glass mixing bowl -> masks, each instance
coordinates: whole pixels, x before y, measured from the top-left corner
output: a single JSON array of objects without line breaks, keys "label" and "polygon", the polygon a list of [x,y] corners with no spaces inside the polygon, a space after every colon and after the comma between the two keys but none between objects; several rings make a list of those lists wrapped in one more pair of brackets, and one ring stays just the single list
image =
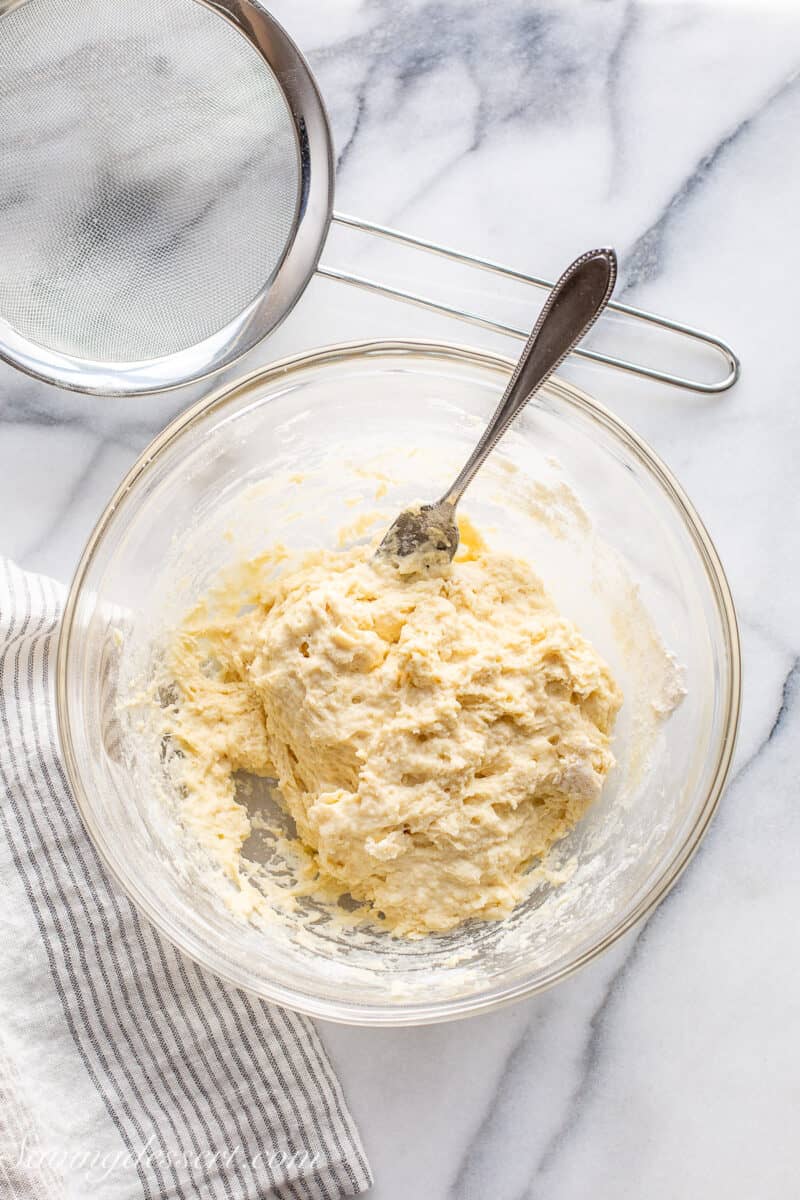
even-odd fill
[{"label": "glass mixing bowl", "polygon": [[[511,363],[488,354],[453,346],[400,342],[335,346],[263,368],[190,408],[155,439],[120,485],[85,549],[68,598],[58,656],[58,718],[68,773],[84,822],[110,872],[148,919],[181,950],[234,985],[313,1016],[362,1024],[424,1024],[481,1011],[546,988],[601,953],[663,898],[699,844],[724,786],[734,747],[740,700],[740,654],[734,609],[722,566],[698,516],[667,469],[633,432],[575,387],[554,379],[528,407],[470,488],[462,508],[498,547],[514,549],[532,561],[564,614],[573,619],[610,662],[626,696],[613,745],[618,763],[598,803],[551,855],[528,897],[505,922],[474,922],[450,933],[409,942],[362,925],[349,928],[311,901],[311,912],[254,924],[233,912],[211,867],[201,862],[173,813],[155,795],[148,749],[131,743],[118,704],[133,662],[141,663],[221,566],[280,541],[298,549],[336,544],[337,532],[349,524],[352,539],[379,528],[405,504],[441,492],[467,455],[507,381]],[[668,710],[679,697],[674,666],[665,646],[681,666],[685,694],[669,716],[657,716],[651,701]]]}]

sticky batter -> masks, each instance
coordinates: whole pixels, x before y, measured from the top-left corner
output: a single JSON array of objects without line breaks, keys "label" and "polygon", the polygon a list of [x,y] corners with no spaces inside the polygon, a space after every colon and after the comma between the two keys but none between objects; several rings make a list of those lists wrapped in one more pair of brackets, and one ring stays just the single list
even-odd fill
[{"label": "sticky batter", "polygon": [[527,870],[570,830],[599,795],[613,760],[609,742],[622,697],[604,661],[571,623],[560,616],[531,567],[523,560],[492,552],[475,539],[441,575],[404,578],[372,566],[369,549],[317,553],[276,573],[274,556],[251,562],[230,576],[186,617],[169,650],[164,673],[169,680],[164,719],[174,748],[171,770],[181,793],[183,820],[234,880],[239,878],[241,846],[250,832],[246,810],[236,802],[233,775],[239,770],[278,778],[281,794],[325,884],[372,906],[372,913],[397,934],[416,935],[449,929],[470,918],[497,919],[507,915],[528,891]]}]

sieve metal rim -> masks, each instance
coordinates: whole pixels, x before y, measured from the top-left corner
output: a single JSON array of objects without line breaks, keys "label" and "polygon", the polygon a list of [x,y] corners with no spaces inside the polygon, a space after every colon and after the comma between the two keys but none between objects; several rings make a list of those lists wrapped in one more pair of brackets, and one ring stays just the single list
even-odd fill
[{"label": "sieve metal rim", "polygon": [[[191,0],[225,19],[255,48],[278,81],[288,105],[297,145],[299,177],[298,198],[292,234],[276,267],[251,303],[217,332],[190,347],[152,359],[132,362],[107,362],[56,352],[20,334],[0,315],[0,358],[32,377],[72,391],[111,397],[169,391],[212,375],[242,357],[283,321],[299,299],[316,269],[332,218],[335,171],[330,123],[319,89],[302,53],[278,21],[253,0]],[[33,0],[0,0],[0,18],[18,9]]]},{"label": "sieve metal rim", "polygon": [[[288,105],[297,142],[300,186],[295,227],[277,267],[250,306],[214,335],[181,351],[138,363],[102,362],[54,353],[24,338],[0,317],[0,358],[36,378],[77,392],[114,397],[168,391],[213,375],[245,355],[289,315],[315,272],[324,278],[431,311],[501,335],[525,341],[530,332],[495,320],[319,261],[332,220],[341,225],[537,289],[549,290],[553,285],[544,278],[355,216],[333,212],[334,172],[333,138],[324,102],[305,58],[282,26],[255,0],[192,0],[224,18],[249,40],[275,75]],[[740,360],[727,342],[696,327],[613,300],[607,308],[639,323],[677,335],[682,341],[702,346],[722,362],[724,373],[713,380],[698,379],[583,346],[574,349],[574,356],[650,381],[712,397],[730,389],[740,377]],[[0,18],[23,6],[32,0],[0,0]]]}]

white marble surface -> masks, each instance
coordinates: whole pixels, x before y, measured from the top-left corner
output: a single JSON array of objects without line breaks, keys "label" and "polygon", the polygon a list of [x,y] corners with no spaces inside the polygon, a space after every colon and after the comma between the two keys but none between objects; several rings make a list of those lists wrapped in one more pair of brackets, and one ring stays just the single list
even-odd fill
[{"label": "white marble surface", "polygon": [[[545,996],[487,1017],[427,1029],[374,1032],[331,1026],[321,1028],[360,1123],[376,1175],[375,1200],[526,1197],[769,1200],[796,1194],[800,1154],[795,1128],[800,1097],[799,814],[794,753],[800,728],[800,633],[797,620],[798,436],[797,215],[800,210],[800,10],[792,0],[742,0],[738,3],[508,0],[279,0],[274,9],[311,58],[332,116],[338,146],[338,207],[550,275],[590,243],[613,241],[621,252],[625,298],[711,329],[732,341],[744,364],[736,390],[712,400],[642,384],[572,362],[562,371],[626,417],[675,470],[707,523],[730,574],[744,641],[746,687],[737,766],[711,832],[682,880],[647,925],[578,976]],[[67,580],[93,522],[128,464],[187,399],[184,395],[111,402],[61,393],[0,367],[0,549],[26,566]],[[317,279],[284,327],[250,359],[256,363],[302,347],[348,338],[418,334],[497,346],[502,342],[387,301],[370,300]],[[446,293],[525,320],[525,305],[481,281],[447,276],[415,258],[387,257],[397,283],[438,286]],[[349,245],[341,237],[324,257],[340,261]]]}]

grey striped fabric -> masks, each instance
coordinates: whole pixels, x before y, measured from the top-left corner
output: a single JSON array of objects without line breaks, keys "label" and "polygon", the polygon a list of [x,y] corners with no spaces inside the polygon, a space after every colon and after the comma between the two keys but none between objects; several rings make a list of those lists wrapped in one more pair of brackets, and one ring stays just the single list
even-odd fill
[{"label": "grey striped fabric", "polygon": [[[358,1134],[327,1056],[310,1021],[237,992],[204,972],[163,941],[108,878],[80,822],[60,760],[54,714],[53,673],[63,590],[51,581],[27,574],[0,558],[0,872],[7,904],[16,897],[10,936],[3,939],[0,993],[6,1053],[16,1057],[14,1094],[38,1071],[34,1095],[20,1098],[19,1112],[40,1110],[38,1154],[30,1155],[28,1144],[13,1148],[14,1130],[26,1127],[19,1116],[3,1125],[2,1165],[16,1197],[50,1196],[42,1181],[64,1179],[68,1193],[120,1200],[290,1198],[331,1198],[361,1193],[372,1184]],[[0,1096],[13,1085],[0,1077]]]}]

